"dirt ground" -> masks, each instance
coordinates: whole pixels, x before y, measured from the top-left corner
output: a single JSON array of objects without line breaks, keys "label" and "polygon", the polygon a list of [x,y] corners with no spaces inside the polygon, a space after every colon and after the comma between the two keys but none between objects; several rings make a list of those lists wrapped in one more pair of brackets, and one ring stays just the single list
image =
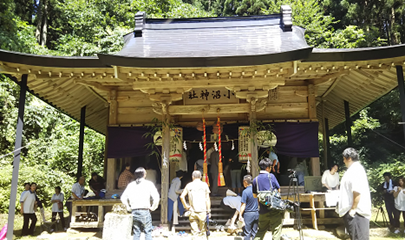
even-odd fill
[{"label": "dirt ground", "polygon": [[[102,239],[102,232],[92,229],[80,229],[80,231],[70,230],[67,232],[59,232],[57,231],[50,234],[46,231],[50,231],[50,225],[48,224],[41,225],[41,222],[38,220],[34,236],[25,237],[21,237],[22,222],[23,222],[22,216],[16,215],[14,230],[14,239],[28,240],[41,239],[45,239],[76,240],[98,240]],[[387,227],[383,227],[383,222],[373,217],[370,223],[371,227],[370,232],[370,239],[375,240],[404,239],[404,234],[394,234],[389,231]],[[304,227],[304,240],[323,239],[339,239],[336,233],[339,228],[336,226],[328,226],[323,230],[316,230]],[[299,235],[297,231],[289,227],[284,227],[282,233],[283,239],[299,239]],[[219,232],[213,231],[208,239],[243,239],[236,236],[231,236],[225,232]],[[175,234],[165,237],[162,235],[153,239],[180,239],[191,240],[191,236],[178,236],[176,232]],[[0,214],[0,229],[7,221],[7,214]],[[265,239],[270,240],[271,238],[271,233],[267,233]],[[339,230],[344,231],[341,226]],[[58,229],[62,230],[60,225]],[[402,228],[402,233],[405,231]],[[372,220],[377,220],[377,224],[376,222]]]},{"label": "dirt ground", "polygon": [[[49,234],[45,231],[41,234],[35,236],[19,238],[16,237],[15,239],[29,240],[39,239],[57,240],[98,240],[102,239],[102,233],[92,230],[88,230],[74,231],[69,230],[68,232],[56,232]],[[318,240],[341,239],[336,236],[335,229],[316,230],[310,229],[304,229],[303,232],[305,240]],[[397,235],[390,233],[387,228],[372,228],[370,231],[370,240],[383,240],[404,238],[404,235]],[[223,239],[227,240],[236,239],[242,239],[241,237],[229,235],[228,233],[224,232],[219,232],[213,231],[208,239]],[[290,239],[292,240],[299,239],[299,232],[291,228],[283,228],[282,237],[285,240]],[[192,239],[190,235],[184,236],[178,236],[176,232],[176,234],[167,236],[166,237],[162,236],[155,237],[152,239],[163,240],[170,240],[179,239],[190,240]],[[265,235],[265,240],[271,240],[271,233],[269,232]],[[143,235],[141,239],[145,239]],[[205,237],[200,239],[206,239]]]}]

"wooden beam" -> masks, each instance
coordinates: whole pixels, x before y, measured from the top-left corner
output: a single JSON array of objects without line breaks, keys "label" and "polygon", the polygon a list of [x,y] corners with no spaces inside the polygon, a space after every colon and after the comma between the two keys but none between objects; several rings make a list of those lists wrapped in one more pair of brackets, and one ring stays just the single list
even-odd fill
[{"label": "wooden beam", "polygon": [[325,75],[322,77],[310,80],[310,84],[311,83],[314,85],[318,85],[327,83],[333,80],[334,79],[347,74],[349,72],[346,70],[344,71],[338,72],[326,75]]},{"label": "wooden beam", "polygon": [[325,98],[337,85],[341,79],[341,77],[337,77],[339,78],[335,79],[331,86],[328,88],[322,96],[321,98]]},{"label": "wooden beam", "polygon": [[153,112],[153,107],[151,106],[147,106],[149,107],[136,107],[118,108],[118,114],[144,114]]},{"label": "wooden beam", "polygon": [[310,119],[314,119],[317,118],[316,111],[316,104],[315,91],[315,87],[313,84],[309,84],[308,87],[308,116]]},{"label": "wooden beam", "polygon": [[186,80],[164,81],[139,81],[133,83],[133,90],[156,89],[165,89],[163,88],[171,89],[186,88],[184,89],[195,88],[221,87],[227,86],[232,87],[241,86],[239,87],[255,86],[259,89],[263,89],[266,85],[285,85],[285,78],[240,78],[238,79],[212,79],[206,80],[202,79],[196,80]]},{"label": "wooden beam", "polygon": [[197,114],[201,115],[202,111],[205,110],[204,114],[217,114],[217,109],[219,109],[221,114],[226,114],[245,113],[249,113],[250,109],[250,104],[248,103],[244,103],[240,104],[228,104],[198,105],[188,105],[184,106],[180,105],[175,105],[169,106],[169,111],[170,115],[190,115]]},{"label": "wooden beam", "polygon": [[92,87],[96,88],[98,90],[108,92],[112,89],[107,87],[106,87],[103,85],[99,83],[95,82],[89,82],[82,80],[74,80],[74,81],[75,84],[79,84]]},{"label": "wooden beam", "polygon": [[118,109],[117,96],[117,90],[114,89],[110,91],[109,96],[110,107],[109,110],[109,124],[116,124],[117,122]]}]

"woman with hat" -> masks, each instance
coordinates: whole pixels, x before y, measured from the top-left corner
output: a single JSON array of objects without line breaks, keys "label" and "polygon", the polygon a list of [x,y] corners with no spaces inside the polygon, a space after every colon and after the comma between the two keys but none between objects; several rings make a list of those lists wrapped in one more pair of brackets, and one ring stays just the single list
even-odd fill
[{"label": "woman with hat", "polygon": [[180,201],[179,196],[182,192],[182,189],[180,189],[181,185],[181,179],[182,179],[184,175],[184,171],[180,170],[176,172],[176,178],[173,179],[170,186],[168,196],[168,221],[171,221],[173,216],[173,220],[172,224],[178,225],[178,218],[179,214],[183,216],[184,208]]}]

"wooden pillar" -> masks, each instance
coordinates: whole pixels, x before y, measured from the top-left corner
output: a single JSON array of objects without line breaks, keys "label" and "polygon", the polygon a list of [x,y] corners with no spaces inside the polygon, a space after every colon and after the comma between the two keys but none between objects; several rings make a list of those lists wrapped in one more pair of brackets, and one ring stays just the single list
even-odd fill
[{"label": "wooden pillar", "polygon": [[[405,97],[404,82],[403,67],[399,65],[397,65],[396,68],[398,85],[400,97],[400,104],[402,116],[402,122],[405,122]],[[403,124],[404,138],[405,141],[405,124]]]},{"label": "wooden pillar", "polygon": [[320,162],[319,157],[313,157],[311,158],[310,159],[310,165],[313,177],[314,176],[321,176],[320,167]]},{"label": "wooden pillar", "polygon": [[114,89],[109,92],[109,124],[117,124],[118,108],[117,95],[117,91]]},{"label": "wooden pillar", "polygon": [[20,159],[21,155],[22,138],[24,123],[24,117],[25,105],[27,86],[27,81],[28,75],[24,74],[21,81],[20,86],[19,108],[18,111],[18,118],[16,130],[16,136],[14,157],[13,164],[13,170],[11,187],[10,196],[9,210],[8,219],[7,236],[6,236],[9,240],[13,239],[13,229],[14,225],[15,211],[17,192],[18,180]]},{"label": "wooden pillar", "polygon": [[107,173],[106,184],[106,188],[107,192],[111,191],[115,189],[115,182],[116,164],[116,159],[114,158],[108,158],[107,163]]},{"label": "wooden pillar", "polygon": [[316,108],[315,88],[316,87],[312,84],[309,84],[308,87],[308,115],[309,119],[317,119]]},{"label": "wooden pillar", "polygon": [[[316,106],[315,86],[313,84],[309,84],[308,87],[308,115],[309,119],[317,119]],[[320,162],[319,157],[314,157],[310,158],[310,165],[313,177],[314,176],[320,176]]]},{"label": "wooden pillar", "polygon": [[[116,174],[116,167],[117,163],[115,158],[108,158],[107,156],[107,160],[105,165],[106,171],[105,169],[106,187],[107,192],[110,191],[114,190],[116,188],[115,184]],[[117,92],[115,89],[111,90],[110,90],[108,98],[109,106],[109,111],[108,124],[111,125],[117,124],[117,110],[118,106],[117,99]],[[108,136],[106,137],[106,141],[107,143]],[[106,152],[107,150],[107,145],[106,147]]]},{"label": "wooden pillar", "polygon": [[162,162],[161,167],[162,165],[161,172],[161,223],[165,225],[168,223],[167,219],[168,205],[168,201],[169,179],[169,166],[170,144],[170,128],[169,123],[170,119],[167,113],[167,104],[163,104],[163,108],[166,108],[163,110],[163,114],[162,137]]},{"label": "wooden pillar", "polygon": [[76,176],[77,176],[77,180],[82,176],[83,158],[83,154],[84,136],[85,121],[86,113],[86,106],[85,106],[81,108],[80,127],[79,139],[79,143],[78,162],[78,168]]},{"label": "wooden pillar", "polygon": [[350,147],[354,146],[353,145],[351,130],[351,124],[350,113],[349,102],[345,101],[344,102],[345,116],[346,120],[345,122],[347,134],[348,142],[348,146]]},{"label": "wooden pillar", "polygon": [[[256,135],[256,131],[251,131],[251,138],[253,139],[249,139],[249,144],[251,145],[250,150],[251,148],[251,173],[253,178],[257,176],[259,174],[258,159],[258,144]],[[250,112],[249,114],[250,128],[257,127],[255,123],[256,121],[256,105],[257,99],[252,99],[250,100],[251,106]]]}]

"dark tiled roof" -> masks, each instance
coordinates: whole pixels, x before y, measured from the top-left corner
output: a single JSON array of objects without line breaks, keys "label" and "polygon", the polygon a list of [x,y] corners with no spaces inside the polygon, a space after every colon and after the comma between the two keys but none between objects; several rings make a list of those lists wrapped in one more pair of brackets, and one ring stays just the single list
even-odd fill
[{"label": "dark tiled roof", "polygon": [[[147,19],[142,30],[142,36],[135,38],[135,32],[124,36],[125,43],[124,47],[116,56],[128,58],[156,59],[157,58],[166,59],[177,58],[192,58],[196,59],[200,58],[200,62],[207,62],[207,59],[215,58],[264,56],[268,59],[261,64],[278,62],[297,60],[308,57],[312,49],[307,45],[304,35],[304,29],[294,26],[292,28],[284,30],[283,26],[280,20],[280,15],[245,17],[213,18],[189,19]],[[295,55],[290,53],[295,51],[299,52],[305,50],[306,55],[299,54]],[[279,55],[284,53],[288,53],[288,59]],[[103,55],[108,59],[112,55]]]},{"label": "dark tiled roof", "polygon": [[59,56],[37,55],[10,51],[2,50],[0,48],[0,61],[12,62],[13,63],[23,64],[36,66],[51,67],[77,68],[97,68],[108,67],[102,63],[97,57],[79,57]]},{"label": "dark tiled roof", "polygon": [[398,45],[381,47],[351,48],[353,49],[335,49],[337,48],[324,49],[314,48],[309,58],[304,60],[310,62],[328,62],[351,61],[362,61],[380,59],[399,57],[405,55],[405,44]]}]

